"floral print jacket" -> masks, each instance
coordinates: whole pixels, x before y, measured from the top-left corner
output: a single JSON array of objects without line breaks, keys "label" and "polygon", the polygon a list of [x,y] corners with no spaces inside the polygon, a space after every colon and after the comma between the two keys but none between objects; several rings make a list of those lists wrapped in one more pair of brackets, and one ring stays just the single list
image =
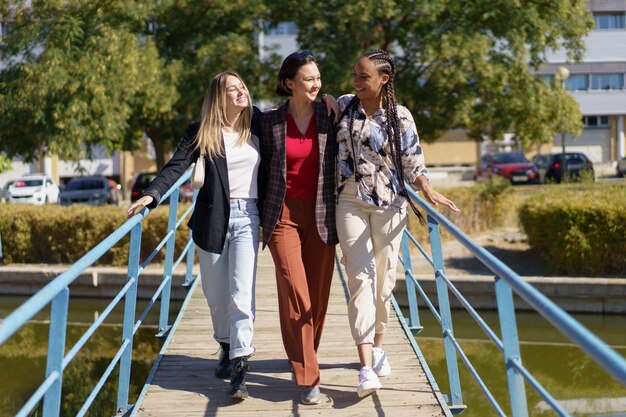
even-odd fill
[{"label": "floral print jacket", "polygon": [[[389,143],[386,130],[386,117],[384,108],[377,110],[374,114],[367,116],[364,111],[362,105],[359,105],[358,112],[355,116],[352,131],[352,140],[348,128],[351,110],[339,122],[337,127],[338,159],[337,173],[338,179],[338,192],[342,191],[347,180],[355,175],[359,197],[366,203],[385,208],[389,207],[400,208],[405,204],[405,199],[401,194],[403,185],[399,184],[391,157]],[[410,112],[405,106],[397,105],[397,111],[402,131],[401,142],[403,177],[408,183],[412,183],[420,175],[428,175],[414,120]],[[346,108],[353,96],[352,94],[340,96],[338,100],[340,112]],[[354,153],[358,154],[356,176],[354,166]]]}]

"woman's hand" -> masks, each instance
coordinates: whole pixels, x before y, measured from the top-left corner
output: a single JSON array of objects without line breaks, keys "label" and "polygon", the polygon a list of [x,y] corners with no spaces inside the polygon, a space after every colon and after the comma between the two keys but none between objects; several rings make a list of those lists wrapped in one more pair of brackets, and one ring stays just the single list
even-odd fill
[{"label": "woman's hand", "polygon": [[333,112],[334,114],[334,121],[336,124],[339,120],[338,119],[340,114],[339,107],[338,103],[334,96],[326,94],[323,94],[322,97],[323,102],[326,104],[327,110],[327,114],[331,119],[332,117]]},{"label": "woman's hand", "polygon": [[145,195],[138,200],[133,204],[131,206],[127,211],[127,217],[130,218],[134,216],[135,212],[140,210],[154,201],[154,198],[148,195]]},{"label": "woman's hand", "polygon": [[431,205],[435,206],[442,205],[447,207],[453,211],[460,212],[460,209],[456,206],[454,202],[432,188],[431,187],[426,176],[421,175],[416,178],[413,185],[423,192],[424,197]]}]

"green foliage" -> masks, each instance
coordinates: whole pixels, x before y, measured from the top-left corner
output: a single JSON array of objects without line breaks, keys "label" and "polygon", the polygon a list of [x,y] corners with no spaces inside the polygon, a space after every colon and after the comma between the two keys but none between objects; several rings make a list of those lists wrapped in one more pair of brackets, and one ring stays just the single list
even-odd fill
[{"label": "green foliage", "polygon": [[187,123],[198,118],[204,93],[210,79],[215,73],[228,69],[238,70],[260,97],[267,89],[263,75],[273,71],[270,64],[259,64],[254,34],[257,26],[256,17],[263,12],[262,2],[239,0],[206,2],[197,0],[177,1],[142,0],[130,2],[122,0],[29,1],[2,2],[0,16],[10,15],[15,25],[0,48],[0,60],[11,64],[0,71],[0,130],[1,134],[0,151],[29,160],[36,158],[41,151],[57,154],[68,161],[88,157],[92,146],[103,145],[110,151],[136,149],[138,139],[145,130],[156,145],[158,166],[164,165],[166,152],[181,136]]},{"label": "green foliage", "polygon": [[[564,131],[575,133],[580,126],[581,115],[573,98],[561,90],[560,86],[545,82],[531,71],[544,63],[547,49],[564,47],[572,60],[580,59],[584,50],[583,37],[592,29],[593,22],[583,0],[540,2],[527,2],[504,0],[427,0],[416,3],[408,0],[388,0],[372,2],[327,2],[322,8],[318,3],[293,0],[267,0],[272,22],[295,20],[299,26],[298,41],[303,47],[318,52],[325,90],[337,95],[352,91],[350,79],[353,62],[364,51],[371,48],[383,48],[395,55],[398,68],[396,88],[399,101],[412,110],[421,136],[426,141],[436,140],[441,131],[454,127],[466,127],[473,138],[481,141],[485,135],[497,139],[506,131],[514,131],[526,144],[538,140],[549,142],[553,140],[554,133]],[[560,110],[563,117],[555,118],[555,111]]]},{"label": "green foliage", "polygon": [[500,176],[495,176],[490,178],[488,182],[475,185],[474,189],[483,197],[489,199],[495,199],[507,189],[511,186],[511,182],[505,178]]},{"label": "green foliage", "polygon": [[[439,208],[441,213],[451,221],[465,233],[469,234],[482,232],[513,223],[517,222],[516,218],[511,218],[510,213],[521,202],[508,182],[497,179],[484,184],[478,184],[473,187],[459,187],[446,189],[442,192],[462,210],[459,214],[446,208]],[[408,227],[409,231],[420,241],[424,242],[428,241],[428,232],[427,227],[422,226],[414,215],[410,212]],[[448,234],[442,229],[442,237],[447,240]]]},{"label": "green foliage", "polygon": [[[64,207],[55,205],[35,206],[0,204],[0,230],[3,252],[2,264],[21,263],[38,263],[67,264],[75,262],[123,224],[126,219],[125,209],[121,207],[106,206],[100,207],[78,206]],[[165,235],[167,226],[168,207],[157,207],[144,221],[141,258],[145,258]],[[99,259],[98,264],[122,266],[128,264],[129,236],[127,235]],[[187,229],[184,225],[179,229],[175,252],[177,255],[181,252],[188,236]],[[155,259],[156,262],[162,261],[165,253],[163,249]],[[180,204],[179,215],[189,205]]]},{"label": "green foliage", "polygon": [[519,213],[520,221],[528,237],[530,245],[547,260],[556,273],[592,276],[600,274],[614,274],[622,277],[626,272],[626,196],[622,185],[601,184],[582,184],[550,187],[547,191],[531,198],[522,206]]},{"label": "green foliage", "polygon": [[41,150],[72,160],[88,157],[92,146],[103,145],[110,150],[133,149],[130,119],[135,110],[140,93],[144,95],[147,107],[163,102],[169,108],[176,97],[175,92],[162,87],[160,73],[167,70],[166,63],[157,56],[154,43],[147,39],[138,39],[138,33],[143,26],[142,16],[149,12],[151,1],[129,2],[121,0],[105,1],[75,0],[70,2],[54,1],[15,2],[10,12],[14,27],[0,47],[0,60],[11,63],[0,72],[0,100],[2,147],[9,157],[18,155],[28,160],[36,158]]},{"label": "green foliage", "polygon": [[11,170],[12,166],[12,164],[11,160],[2,155],[0,155],[0,173],[5,172]]}]

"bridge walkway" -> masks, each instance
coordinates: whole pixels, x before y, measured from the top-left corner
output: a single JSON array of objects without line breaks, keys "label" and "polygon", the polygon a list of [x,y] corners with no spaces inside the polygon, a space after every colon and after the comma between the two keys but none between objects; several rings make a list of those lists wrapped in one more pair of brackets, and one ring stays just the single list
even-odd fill
[{"label": "bridge walkway", "polygon": [[248,382],[249,399],[237,403],[227,397],[228,381],[217,379],[213,373],[219,354],[216,343],[213,339],[209,312],[199,282],[174,333],[137,413],[140,416],[311,416],[315,415],[336,416],[395,416],[431,417],[450,415],[441,405],[442,396],[430,383],[393,310],[385,345],[392,367],[392,376],[380,379],[384,387],[373,395],[360,399],[356,393],[359,364],[348,323],[346,295],[341,277],[335,272],[324,333],[319,350],[319,360],[321,368],[321,390],[325,397],[320,405],[306,406],[299,403],[299,391],[293,382],[280,334],[273,263],[269,251],[260,251],[257,281],[257,314],[254,343],[257,351],[251,360]]}]

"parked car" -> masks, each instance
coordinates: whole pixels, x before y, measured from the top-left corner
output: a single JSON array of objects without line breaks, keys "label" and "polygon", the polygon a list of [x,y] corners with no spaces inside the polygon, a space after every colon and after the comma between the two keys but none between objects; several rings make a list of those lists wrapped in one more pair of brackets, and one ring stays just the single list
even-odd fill
[{"label": "parked car", "polygon": [[115,181],[109,179],[103,176],[90,176],[88,177],[80,177],[71,179],[60,194],[59,203],[63,205],[79,204],[96,205],[113,204],[117,205],[119,202],[119,190]]},{"label": "parked car", "polygon": [[[562,153],[554,153],[552,154],[545,154],[537,155],[532,159],[538,167],[540,182],[543,183],[554,181],[558,183],[562,182],[562,176],[563,172]],[[568,178],[579,179],[583,173],[589,173],[590,177],[594,179],[594,172],[593,163],[585,154],[577,152],[568,152],[564,155],[567,166]]]},{"label": "parked car", "polygon": [[[157,174],[156,172],[150,172],[148,173],[140,173],[137,177],[133,186],[131,190],[131,203],[137,200],[143,196],[143,192],[150,184]],[[192,201],[193,197],[193,187],[190,180],[187,180],[182,186],[180,190],[179,201],[184,202],[188,202]],[[169,202],[166,201],[161,204],[166,204]]]},{"label": "parked car", "polygon": [[617,160],[616,173],[618,177],[626,176],[626,157],[625,157],[618,161]]},{"label": "parked car", "polygon": [[537,183],[539,178],[536,166],[525,158],[520,152],[508,152],[506,153],[489,153],[482,156],[480,160],[474,176],[475,181],[487,181],[495,176],[500,176],[506,178],[514,184],[523,183]]},{"label": "parked car", "polygon": [[16,181],[12,180],[8,180],[0,190],[0,202],[6,202],[8,201],[9,191],[8,193],[9,187]]},{"label": "parked car", "polygon": [[47,203],[57,203],[59,195],[59,187],[46,174],[28,174],[16,180],[8,189],[8,202],[13,203],[27,203],[41,205]]}]

